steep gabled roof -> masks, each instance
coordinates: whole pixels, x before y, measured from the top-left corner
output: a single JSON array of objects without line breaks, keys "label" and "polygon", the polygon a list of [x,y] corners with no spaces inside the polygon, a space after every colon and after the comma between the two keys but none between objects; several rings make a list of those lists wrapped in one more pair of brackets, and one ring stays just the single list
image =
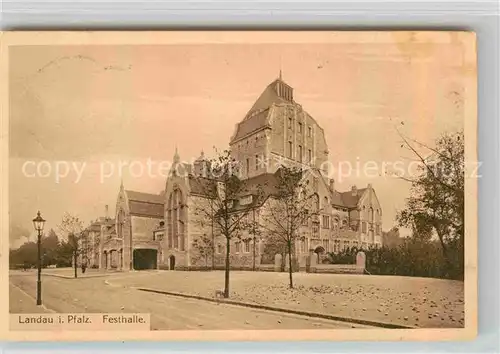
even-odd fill
[{"label": "steep gabled roof", "polygon": [[251,195],[255,195],[262,193],[266,196],[270,195],[276,192],[277,185],[278,181],[277,178],[276,173],[264,173],[242,181],[244,185],[242,189],[242,196],[253,194]]},{"label": "steep gabled roof", "polygon": [[100,217],[100,218],[92,222],[87,228],[88,232],[89,231],[99,232],[101,229],[101,225],[113,225],[115,221],[114,219],[104,217]]},{"label": "steep gabled roof", "polygon": [[192,175],[191,174],[188,178],[189,187],[190,189],[190,193],[194,195],[205,196],[209,190],[211,188],[215,188],[215,186],[211,180],[207,178],[203,177],[196,177]]},{"label": "steep gabled roof", "polygon": [[147,203],[162,204],[164,203],[163,198],[161,195],[152,194],[129,190],[125,190],[129,201],[145,202]]},{"label": "steep gabled roof", "polygon": [[159,218],[164,218],[164,201],[163,197],[164,196],[134,191],[128,190],[126,192],[128,199],[128,203],[131,215]]},{"label": "steep gabled roof", "polygon": [[236,133],[231,140],[231,144],[232,143],[258,130],[266,128],[270,128],[268,117],[270,110],[267,108],[259,112],[244,119],[242,122],[238,123]]},{"label": "steep gabled roof", "polygon": [[274,104],[287,103],[291,103],[294,101],[286,98],[282,95],[279,95],[277,87],[280,84],[290,87],[290,86],[286,84],[283,80],[278,78],[268,85],[261,94],[247,114],[247,117],[253,112],[268,108]]},{"label": "steep gabled roof", "polygon": [[255,102],[244,118],[237,126],[236,131],[231,140],[232,143],[258,130],[270,127],[268,118],[271,106],[286,103],[291,104],[295,103],[293,100],[293,88],[284,82],[280,77],[267,86]]},{"label": "steep gabled roof", "polygon": [[360,199],[366,190],[368,188],[363,188],[361,189],[357,189],[356,195],[353,195],[353,192],[351,191],[344,192],[340,193],[343,201],[346,206],[350,208],[356,208]]},{"label": "steep gabled roof", "polygon": [[335,190],[331,193],[331,203],[329,203],[335,206],[346,207],[347,207],[342,198],[342,193],[339,192]]}]

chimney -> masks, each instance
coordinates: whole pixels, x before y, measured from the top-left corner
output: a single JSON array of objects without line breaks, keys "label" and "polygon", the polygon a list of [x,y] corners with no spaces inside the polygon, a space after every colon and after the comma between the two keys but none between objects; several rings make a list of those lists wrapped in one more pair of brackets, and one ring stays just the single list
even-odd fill
[{"label": "chimney", "polygon": [[109,210],[108,205],[105,205],[105,219],[106,221],[109,220]]},{"label": "chimney", "polygon": [[356,185],[353,185],[351,189],[352,191],[352,196],[357,196],[357,189]]},{"label": "chimney", "polygon": [[367,189],[372,189],[373,188],[371,183],[369,183],[367,187],[369,188]]},{"label": "chimney", "polygon": [[335,192],[335,180],[332,178],[329,183],[330,184],[330,188],[332,192]]}]

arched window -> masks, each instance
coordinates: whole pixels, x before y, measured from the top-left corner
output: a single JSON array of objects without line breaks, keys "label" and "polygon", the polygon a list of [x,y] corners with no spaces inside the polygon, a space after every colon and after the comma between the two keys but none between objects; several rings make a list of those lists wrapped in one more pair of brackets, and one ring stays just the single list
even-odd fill
[{"label": "arched window", "polygon": [[315,212],[318,212],[320,209],[320,202],[318,194],[314,194],[313,199],[313,207]]},{"label": "arched window", "polygon": [[339,224],[340,220],[338,216],[334,216],[332,226],[333,229],[336,230],[339,228]]},{"label": "arched window", "polygon": [[187,211],[185,206],[183,193],[180,189],[176,188],[170,195],[168,199],[167,218],[168,240],[168,247],[177,249],[184,250],[185,246],[186,220],[186,215]]},{"label": "arched window", "polygon": [[303,201],[304,200],[307,198],[306,192],[304,190],[300,193],[300,197]]},{"label": "arched window", "polygon": [[168,199],[167,210],[167,223],[168,243],[168,248],[172,248],[173,244],[173,210],[172,212],[173,204],[173,193],[171,193]]},{"label": "arched window", "polygon": [[122,210],[124,209],[120,209],[118,213],[117,222],[117,232],[118,238],[123,238],[123,225],[125,221],[125,212]]}]

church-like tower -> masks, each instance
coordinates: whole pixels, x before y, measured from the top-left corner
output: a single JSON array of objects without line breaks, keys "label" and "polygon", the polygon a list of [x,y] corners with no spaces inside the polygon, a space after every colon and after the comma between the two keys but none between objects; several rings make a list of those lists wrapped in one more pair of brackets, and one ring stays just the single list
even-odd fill
[{"label": "church-like tower", "polygon": [[323,129],[319,126],[315,119],[308,114],[294,99],[294,89],[283,80],[280,72],[280,76],[266,87],[242,121],[236,125],[236,129],[230,141],[230,146],[234,156],[240,163],[244,177],[249,178],[265,173],[274,173],[281,164],[316,168],[327,174],[328,149]]}]

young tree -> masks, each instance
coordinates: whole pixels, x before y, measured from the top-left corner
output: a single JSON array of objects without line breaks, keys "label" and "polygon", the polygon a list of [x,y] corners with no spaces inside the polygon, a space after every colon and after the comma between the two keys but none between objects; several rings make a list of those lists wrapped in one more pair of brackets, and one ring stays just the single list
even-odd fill
[{"label": "young tree", "polygon": [[[213,271],[215,268],[215,217],[214,213],[213,200],[204,196],[195,203],[195,213],[197,217],[190,221],[195,225],[201,229],[207,231],[199,240],[195,239],[192,244],[200,256],[206,256],[206,260],[205,265],[208,265],[208,257],[211,257],[211,267]],[[197,176],[194,182],[200,185],[204,184],[203,193],[206,188],[210,188],[207,182],[201,179],[207,175],[202,176]],[[200,212],[203,208],[204,212]]]},{"label": "young tree", "polygon": [[257,241],[261,240],[262,235],[262,231],[258,219],[258,211],[256,208],[252,208],[251,212],[249,213],[248,217],[251,218],[246,228],[249,233],[249,239],[253,244],[252,251],[253,255],[252,264],[252,270],[256,272],[256,267],[257,247],[258,243]]},{"label": "young tree", "polygon": [[244,227],[244,220],[250,211],[250,209],[235,210],[235,206],[237,201],[245,191],[245,183],[238,177],[239,171],[239,164],[232,156],[230,150],[226,150],[218,154],[218,156],[210,161],[210,171],[204,176],[193,176],[194,181],[197,185],[202,195],[194,209],[194,214],[208,225],[212,222],[217,233],[224,237],[226,246],[225,259],[224,294],[225,299],[229,297],[231,241],[241,237],[241,232]]},{"label": "young tree", "polygon": [[276,175],[277,180],[274,193],[268,200],[262,214],[261,227],[269,232],[271,237],[285,244],[288,254],[289,276],[289,286],[293,289],[293,271],[292,256],[294,252],[296,241],[302,240],[299,230],[311,217],[318,215],[319,209],[319,200],[315,194],[310,193],[308,186],[308,180],[303,180],[303,171],[297,168],[281,166]]},{"label": "young tree", "polygon": [[192,243],[193,248],[195,249],[199,258],[204,260],[204,264],[208,267],[208,261],[209,257],[212,257],[214,253],[214,246],[213,241],[211,236],[205,234],[200,237],[196,238]]},{"label": "young tree", "polygon": [[287,252],[287,242],[285,241],[279,236],[272,232],[265,230],[263,234],[262,238],[264,242],[263,253],[263,258],[269,263],[274,263],[275,258],[276,254],[280,254],[284,260]]},{"label": "young tree", "polygon": [[86,251],[88,246],[86,238],[87,233],[85,231],[83,221],[76,216],[69,213],[65,213],[59,226],[60,231],[67,236],[66,245],[71,251],[73,257],[74,273],[74,278],[77,278],[78,256],[81,255],[83,262],[86,255]]},{"label": "young tree", "polygon": [[[464,235],[464,178],[465,174],[464,151],[464,137],[462,132],[450,134],[445,134],[438,139],[434,148],[413,140],[409,139],[401,135],[403,142],[403,146],[412,152],[420,163],[420,169],[416,177],[399,176],[411,183],[411,195],[407,202],[406,208],[398,214],[398,220],[401,226],[412,228],[414,235],[418,235],[423,240],[429,240],[433,233],[438,236],[447,270],[459,277],[463,275]],[[428,156],[424,156],[423,151],[427,151]]]}]

